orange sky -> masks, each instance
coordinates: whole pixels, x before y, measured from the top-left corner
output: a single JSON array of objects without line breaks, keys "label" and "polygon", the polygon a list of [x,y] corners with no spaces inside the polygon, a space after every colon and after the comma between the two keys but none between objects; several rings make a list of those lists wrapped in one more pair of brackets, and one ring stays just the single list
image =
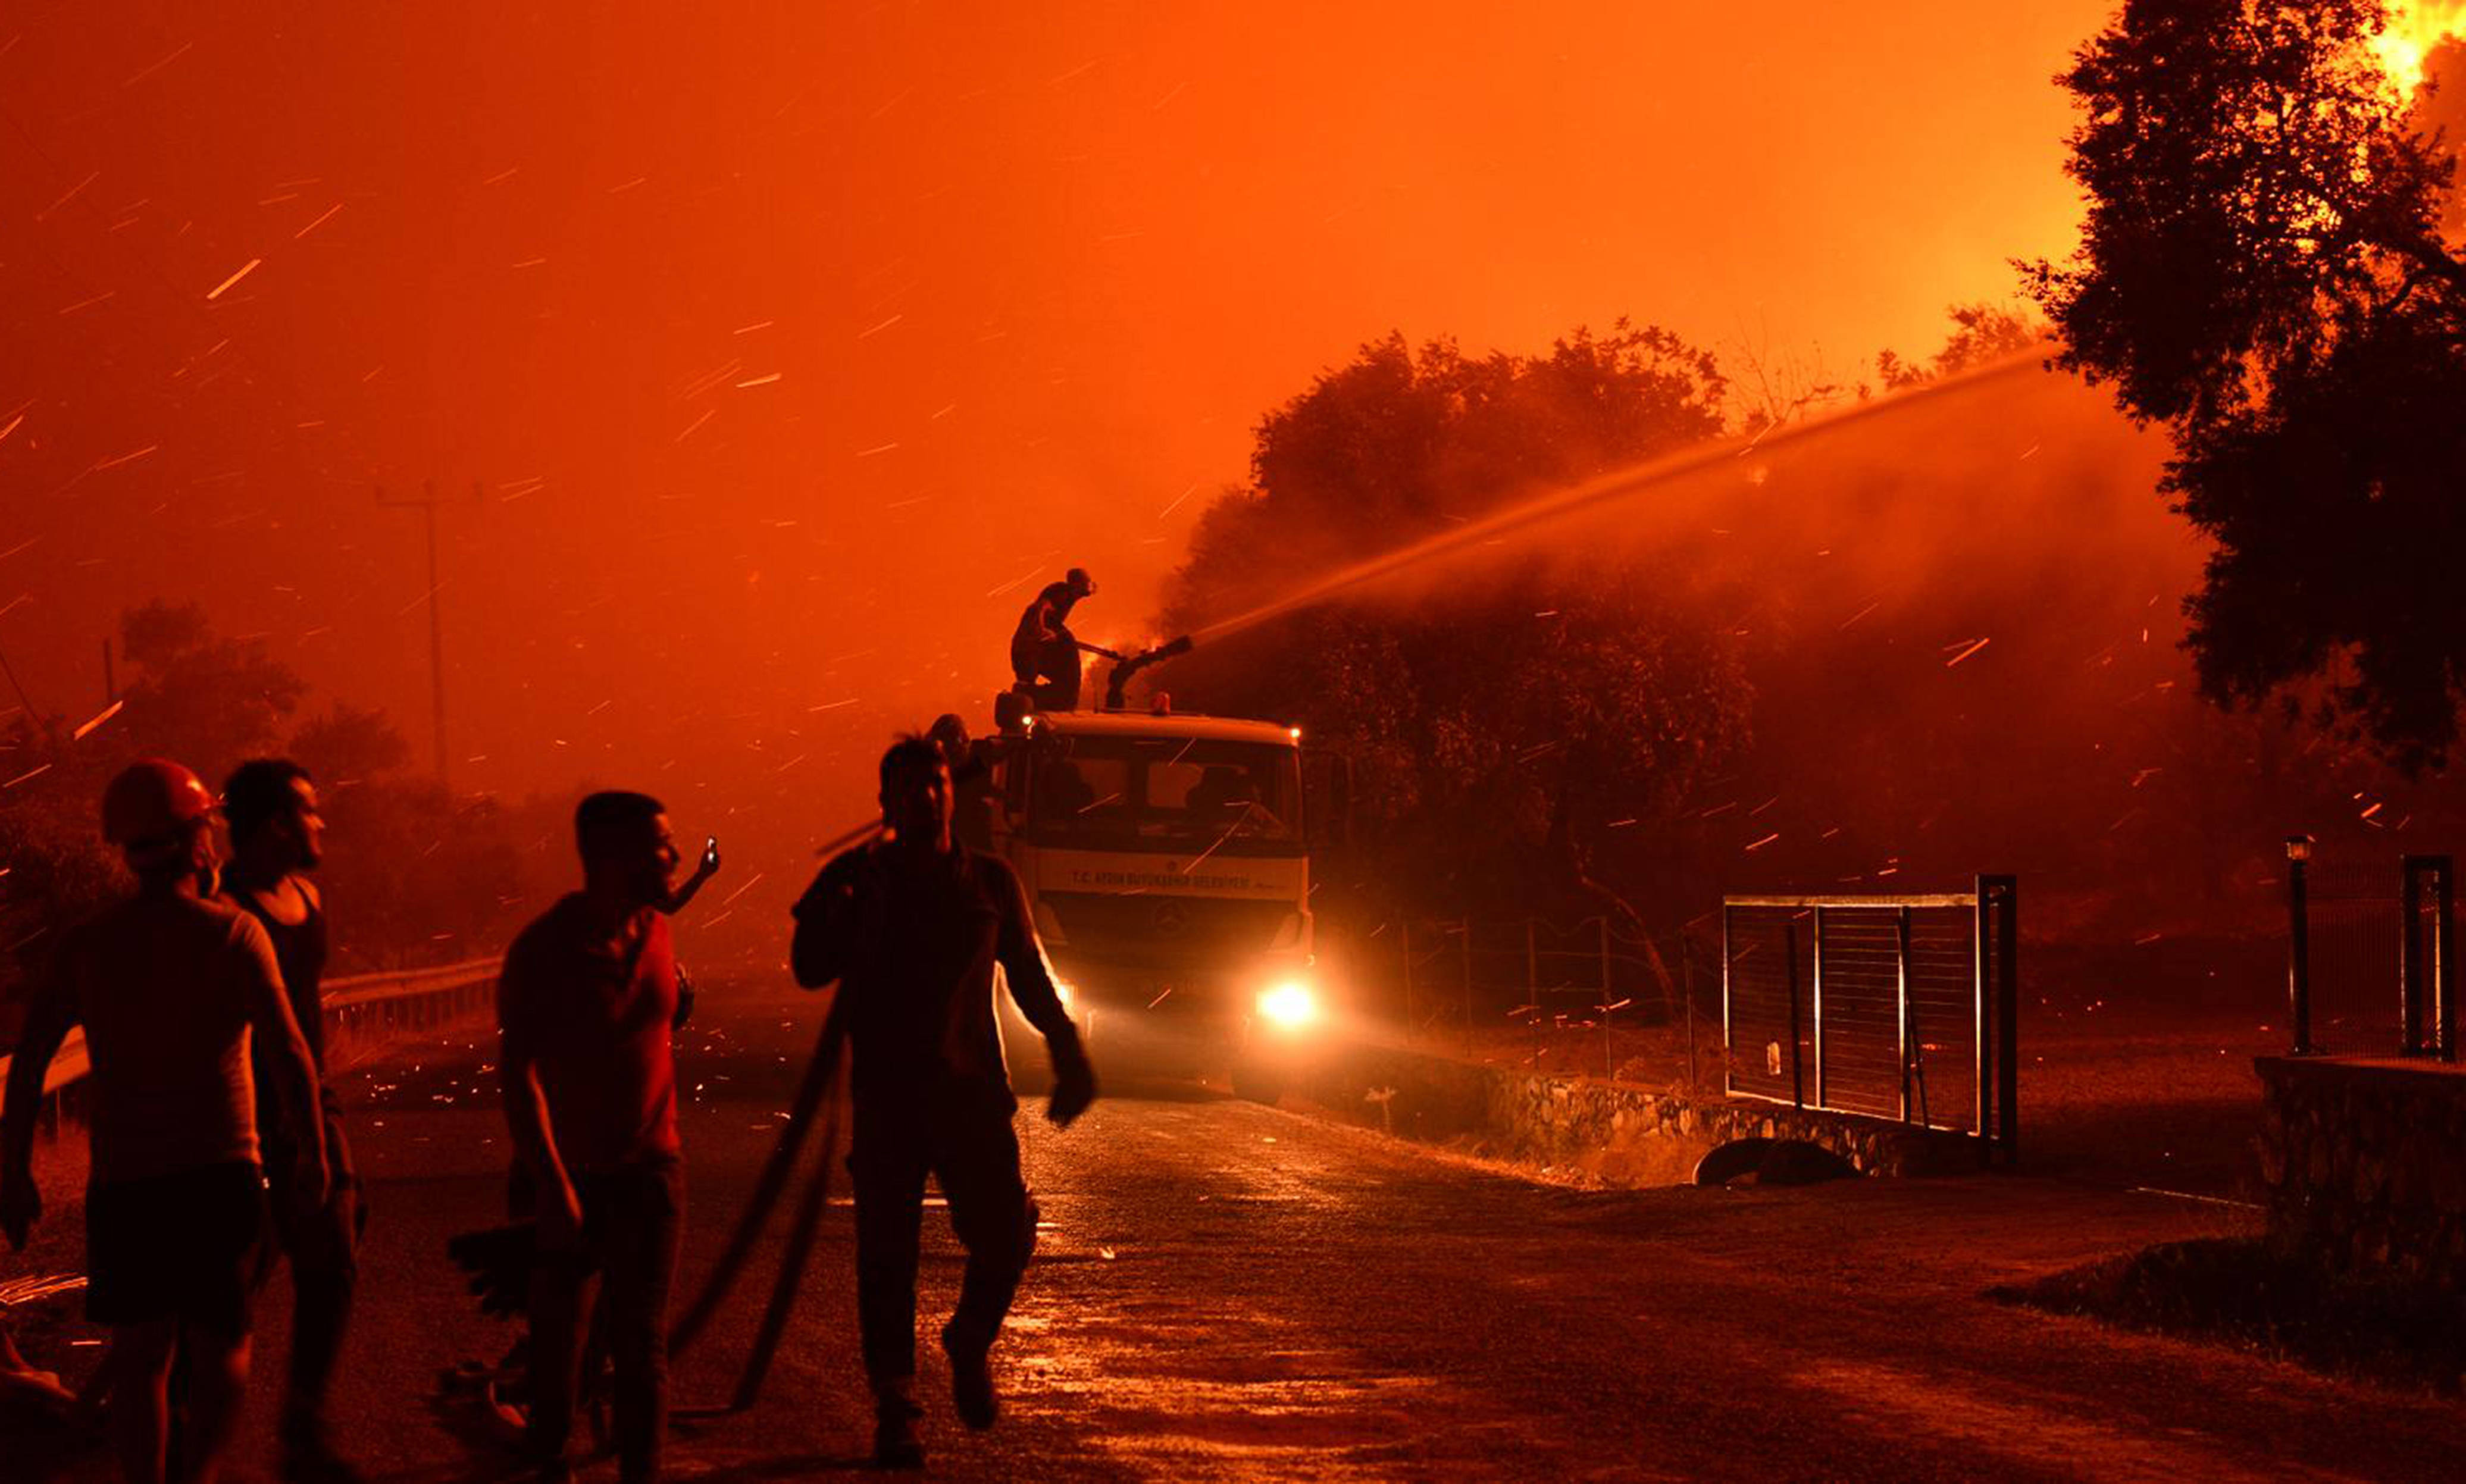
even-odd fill
[{"label": "orange sky", "polygon": [[425,754],[425,588],[409,518],[370,507],[370,483],[482,482],[485,505],[450,515],[446,600],[460,785],[518,791],[755,757],[777,790],[877,750],[884,728],[950,708],[980,712],[1024,586],[1082,561],[1106,584],[1083,629],[1133,629],[1210,492],[1243,474],[1251,424],[1355,346],[1390,328],[1521,350],[1625,313],[1715,347],[1857,371],[1879,347],[1931,350],[1950,301],[2009,295],[2008,257],[2065,249],[2074,208],[2058,168],[2069,111],[2049,80],[2106,5],[1617,4],[625,6],[550,23],[479,7],[130,6],[112,27],[64,0],[12,7],[0,42],[0,641],[46,710],[100,707],[95,642],[120,608],[155,595],[206,597],[226,630],[260,633],[329,692],[389,707]]}]

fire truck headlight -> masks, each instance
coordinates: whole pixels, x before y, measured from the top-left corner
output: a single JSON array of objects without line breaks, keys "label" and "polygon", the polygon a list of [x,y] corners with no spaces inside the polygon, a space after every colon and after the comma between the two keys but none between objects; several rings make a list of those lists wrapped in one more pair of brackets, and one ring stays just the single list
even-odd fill
[{"label": "fire truck headlight", "polygon": [[1316,1021],[1322,1010],[1311,987],[1301,980],[1289,980],[1278,984],[1261,994],[1257,1001],[1258,1012],[1269,1023],[1283,1029],[1297,1029]]}]

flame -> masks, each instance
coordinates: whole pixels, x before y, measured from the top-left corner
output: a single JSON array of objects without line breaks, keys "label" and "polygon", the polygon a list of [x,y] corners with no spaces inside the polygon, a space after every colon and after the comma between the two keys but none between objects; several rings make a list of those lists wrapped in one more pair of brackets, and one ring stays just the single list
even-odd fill
[{"label": "flame", "polygon": [[2427,56],[2442,42],[2466,34],[2466,0],[2390,0],[2385,27],[2368,44],[2391,81],[2402,92],[2410,93],[2422,81]]}]

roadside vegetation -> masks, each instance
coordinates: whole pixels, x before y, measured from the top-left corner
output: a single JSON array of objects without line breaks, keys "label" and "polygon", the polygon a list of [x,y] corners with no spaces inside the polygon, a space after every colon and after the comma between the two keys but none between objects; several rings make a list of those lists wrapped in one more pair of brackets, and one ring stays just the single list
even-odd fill
[{"label": "roadside vegetation", "polygon": [[549,872],[563,863],[564,811],[555,803],[508,807],[488,797],[452,796],[410,767],[408,746],[384,715],[333,702],[318,707],[307,684],[256,641],[218,635],[199,605],[154,602],[123,614],[116,645],[124,682],[114,707],[92,718],[17,714],[0,737],[0,770],[14,781],[0,797],[0,1048],[13,1042],[22,994],[64,932],[124,888],[124,875],[101,839],[96,807],[107,779],[136,757],[160,754],[188,764],[215,788],[233,766],[248,757],[280,753],[295,757],[313,773],[332,834],[319,880],[334,911],[335,975],[446,961],[493,952],[540,901]]}]

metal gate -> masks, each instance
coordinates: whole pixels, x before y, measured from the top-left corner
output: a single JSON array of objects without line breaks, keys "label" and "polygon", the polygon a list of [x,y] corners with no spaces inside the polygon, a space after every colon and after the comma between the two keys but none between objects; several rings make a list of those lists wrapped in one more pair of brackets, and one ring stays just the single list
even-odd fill
[{"label": "metal gate", "polygon": [[2017,1134],[2017,890],[2011,876],[1980,876],[1972,892],[1923,895],[1730,896],[1723,901],[1723,1001],[1727,1093],[1813,1109],[1889,1119],[1976,1135],[1986,1153],[2012,1157]]}]

